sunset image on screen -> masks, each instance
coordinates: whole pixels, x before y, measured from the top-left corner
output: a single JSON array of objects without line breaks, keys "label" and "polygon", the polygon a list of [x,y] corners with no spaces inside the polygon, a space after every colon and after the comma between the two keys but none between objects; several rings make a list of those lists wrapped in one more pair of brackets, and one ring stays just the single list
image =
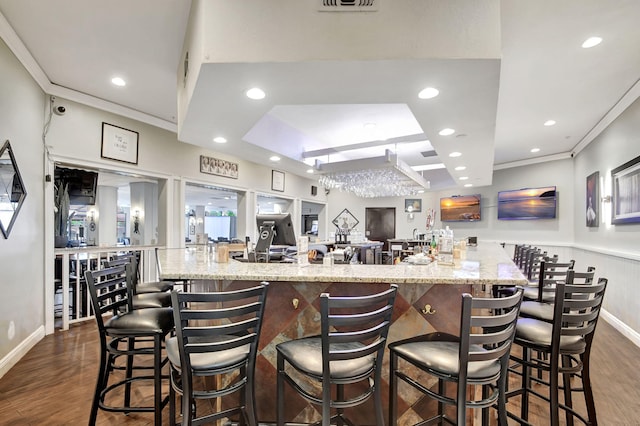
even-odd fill
[{"label": "sunset image on screen", "polygon": [[479,193],[474,195],[460,196],[441,198],[440,202],[441,216],[441,221],[477,221],[481,219],[480,208],[480,203],[481,197]]}]

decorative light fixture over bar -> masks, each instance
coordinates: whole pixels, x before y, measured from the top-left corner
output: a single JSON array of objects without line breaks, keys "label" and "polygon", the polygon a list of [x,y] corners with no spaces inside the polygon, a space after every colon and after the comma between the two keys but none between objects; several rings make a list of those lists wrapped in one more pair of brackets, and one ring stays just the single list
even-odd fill
[{"label": "decorative light fixture over bar", "polygon": [[338,189],[342,191],[351,192],[360,197],[367,198],[416,195],[419,191],[430,188],[430,183],[424,179],[421,175],[413,170],[405,163],[397,158],[390,150],[386,150],[385,156],[323,164],[316,161],[316,168],[322,175],[319,179],[319,183],[328,189]]}]

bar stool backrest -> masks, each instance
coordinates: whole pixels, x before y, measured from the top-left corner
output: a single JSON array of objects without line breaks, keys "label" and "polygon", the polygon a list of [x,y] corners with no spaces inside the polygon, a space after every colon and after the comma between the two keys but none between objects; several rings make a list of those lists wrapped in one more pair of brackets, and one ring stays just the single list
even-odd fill
[{"label": "bar stool backrest", "polygon": [[558,262],[552,262],[542,261],[540,264],[540,270],[538,284],[538,291],[537,302],[543,302],[545,293],[550,294],[555,292],[556,284],[559,282],[568,282],[570,272],[573,272],[574,262],[576,261],[572,260],[564,263]]},{"label": "bar stool backrest", "polygon": [[[238,363],[224,367],[231,372],[242,364],[247,363],[254,366],[257,351],[268,285],[266,282],[257,286],[241,290],[201,293],[187,293],[172,291],[171,295],[181,364],[183,381],[189,381],[183,385],[185,393],[189,392],[192,368],[192,356],[203,353],[212,353],[248,347],[246,354]],[[250,366],[249,371],[254,371]]]},{"label": "bar stool backrest", "polygon": [[[370,356],[376,356],[375,368],[378,374],[381,370],[384,351],[395,299],[397,292],[397,285],[391,285],[389,289],[378,294],[363,296],[332,296],[326,292],[320,295],[323,375],[323,392],[328,390],[330,399],[331,367],[330,361],[354,359]],[[372,372],[364,372],[361,377],[367,377]]]},{"label": "bar stool backrest", "polygon": [[130,304],[132,272],[131,265],[127,263],[128,264],[104,268],[100,270],[94,271],[89,270],[85,272],[85,277],[89,291],[92,305],[98,326],[100,330],[104,329],[103,315],[110,313],[114,315],[131,310]]},{"label": "bar stool backrest", "polygon": [[578,336],[584,338],[587,344],[590,345],[594,334],[608,281],[606,278],[600,278],[597,283],[589,285],[580,285],[559,283],[557,287],[555,302],[552,337],[552,354],[560,354],[560,340],[562,336]]}]

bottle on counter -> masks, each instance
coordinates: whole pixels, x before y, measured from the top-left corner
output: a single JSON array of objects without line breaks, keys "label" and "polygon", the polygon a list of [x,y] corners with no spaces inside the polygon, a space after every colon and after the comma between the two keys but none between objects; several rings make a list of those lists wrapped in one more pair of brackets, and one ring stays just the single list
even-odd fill
[{"label": "bottle on counter", "polygon": [[432,237],[430,245],[430,254],[433,256],[437,255],[438,248],[437,245],[437,241],[435,233],[431,235],[433,236]]}]

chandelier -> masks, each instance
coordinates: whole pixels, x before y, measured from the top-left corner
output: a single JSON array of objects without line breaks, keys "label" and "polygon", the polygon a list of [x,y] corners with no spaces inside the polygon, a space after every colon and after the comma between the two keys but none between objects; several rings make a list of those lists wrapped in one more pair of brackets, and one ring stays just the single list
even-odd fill
[{"label": "chandelier", "polygon": [[386,150],[385,156],[322,164],[316,162],[316,167],[322,175],[319,179],[319,183],[328,189],[337,189],[341,191],[350,192],[359,197],[368,198],[416,195],[425,189],[429,189],[430,183],[390,151]]}]

